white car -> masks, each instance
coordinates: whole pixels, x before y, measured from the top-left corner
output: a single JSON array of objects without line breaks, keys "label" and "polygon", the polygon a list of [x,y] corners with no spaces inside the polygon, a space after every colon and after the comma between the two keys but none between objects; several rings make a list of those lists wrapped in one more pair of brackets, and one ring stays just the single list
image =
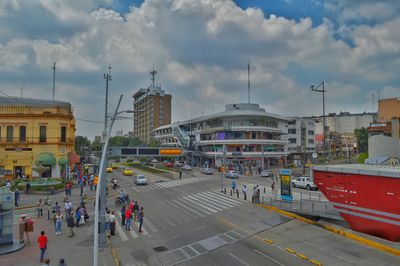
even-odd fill
[{"label": "white car", "polygon": [[203,167],[201,170],[201,173],[207,175],[212,175],[213,173],[213,169],[207,167]]},{"label": "white car", "polygon": [[136,175],[134,178],[134,184],[137,185],[146,185],[148,184],[147,179],[144,175]]},{"label": "white car", "polygon": [[262,177],[272,177],[273,174],[271,170],[267,169],[263,170],[262,169],[261,176]]},{"label": "white car", "polygon": [[188,171],[192,170],[192,167],[190,165],[186,164],[184,165],[183,165],[181,169],[183,170],[187,170]]},{"label": "white car", "polygon": [[292,181],[292,187],[294,188],[298,187],[299,188],[304,188],[310,190],[316,190],[318,189],[314,182],[312,181],[310,177],[306,176],[302,176],[298,177],[293,180]]},{"label": "white car", "polygon": [[177,161],[175,161],[174,166],[177,167],[182,167],[183,166],[183,162]]},{"label": "white car", "polygon": [[233,170],[229,170],[225,175],[226,178],[237,179],[238,179],[239,176],[237,171]]}]

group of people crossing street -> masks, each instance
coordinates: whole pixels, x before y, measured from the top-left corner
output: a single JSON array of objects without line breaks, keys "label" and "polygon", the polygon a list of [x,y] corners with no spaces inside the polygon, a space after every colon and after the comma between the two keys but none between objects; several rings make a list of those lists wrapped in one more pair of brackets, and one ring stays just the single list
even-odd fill
[{"label": "group of people crossing street", "polygon": [[139,207],[139,205],[137,201],[131,200],[128,206],[124,205],[123,205],[121,209],[121,215],[122,225],[125,226],[126,231],[130,231],[131,227],[134,222],[138,222],[139,224],[139,228],[138,232],[141,233],[143,232],[142,229],[144,217],[144,209],[143,207]]}]

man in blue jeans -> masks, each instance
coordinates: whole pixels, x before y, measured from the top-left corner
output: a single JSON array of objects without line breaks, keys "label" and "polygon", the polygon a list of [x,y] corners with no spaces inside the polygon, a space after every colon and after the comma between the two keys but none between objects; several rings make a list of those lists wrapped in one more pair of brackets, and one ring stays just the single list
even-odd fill
[{"label": "man in blue jeans", "polygon": [[43,262],[45,252],[47,248],[47,244],[48,240],[46,235],[45,237],[45,232],[43,231],[41,231],[41,235],[39,236],[37,241],[41,252],[40,257],[40,262]]},{"label": "man in blue jeans", "polygon": [[143,232],[142,229],[144,214],[143,209],[145,208],[141,207],[138,215],[139,227],[139,232],[141,233]]}]

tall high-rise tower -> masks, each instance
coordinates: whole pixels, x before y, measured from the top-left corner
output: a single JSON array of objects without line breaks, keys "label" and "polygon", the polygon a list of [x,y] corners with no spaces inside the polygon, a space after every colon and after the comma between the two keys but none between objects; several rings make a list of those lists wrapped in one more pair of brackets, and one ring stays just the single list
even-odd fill
[{"label": "tall high-rise tower", "polygon": [[154,138],[154,129],[171,123],[171,94],[165,94],[165,91],[161,89],[161,85],[155,84],[155,76],[158,72],[153,69],[150,73],[152,82],[146,89],[142,88],[137,91],[133,96],[134,100],[133,106],[135,110],[142,110],[139,112],[134,112],[134,135],[146,143],[148,143]]}]

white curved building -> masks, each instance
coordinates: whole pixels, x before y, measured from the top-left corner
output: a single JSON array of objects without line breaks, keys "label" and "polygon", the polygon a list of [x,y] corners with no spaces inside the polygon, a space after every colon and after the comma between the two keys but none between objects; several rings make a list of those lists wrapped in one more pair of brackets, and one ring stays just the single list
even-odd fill
[{"label": "white curved building", "polygon": [[265,112],[265,109],[260,108],[258,104],[244,103],[226,105],[225,111],[195,118],[160,127],[154,130],[155,138],[159,140],[163,146],[179,146],[183,147],[197,165],[207,162],[212,166],[229,165],[237,165],[263,167],[267,167],[270,165],[275,165],[285,160],[287,155],[287,147],[288,119],[278,115]]}]

